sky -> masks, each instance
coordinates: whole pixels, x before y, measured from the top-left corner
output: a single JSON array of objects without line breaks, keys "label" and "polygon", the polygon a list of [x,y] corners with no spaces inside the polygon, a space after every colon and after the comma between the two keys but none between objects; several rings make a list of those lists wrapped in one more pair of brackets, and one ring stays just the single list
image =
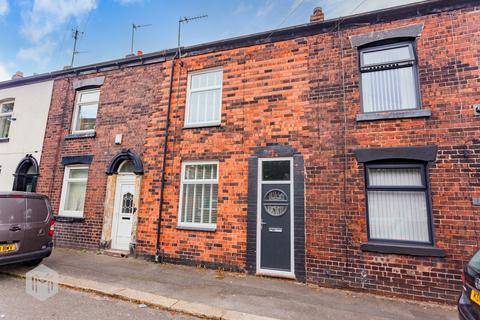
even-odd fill
[{"label": "sky", "polygon": [[208,14],[207,18],[184,24],[182,28],[182,46],[191,45],[300,24],[308,22],[314,7],[321,6],[327,19],[359,13],[419,1],[412,0],[175,0],[0,0],[0,81],[7,80],[17,71],[22,71],[25,76],[58,70],[70,64],[73,43],[72,30],[77,27],[84,33],[80,36],[74,66],[82,65],[121,58],[130,52],[132,23],[151,25],[139,29],[136,33],[134,51],[141,50],[146,53],[177,47],[178,18]]}]

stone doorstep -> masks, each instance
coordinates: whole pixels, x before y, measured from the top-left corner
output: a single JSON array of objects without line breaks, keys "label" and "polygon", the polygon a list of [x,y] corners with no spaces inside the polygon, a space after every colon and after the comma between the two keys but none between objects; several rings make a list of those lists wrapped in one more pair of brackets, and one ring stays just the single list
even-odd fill
[{"label": "stone doorstep", "polygon": [[[117,287],[109,284],[95,281],[76,278],[68,276],[60,276],[59,281],[60,286],[87,292],[91,292],[102,295],[127,301],[135,302],[162,309],[208,319],[229,320],[277,320],[276,318],[272,318],[215,307],[204,304],[175,299],[170,298],[142,291],[126,288]],[[25,279],[25,273],[6,270],[0,273],[22,279]]]},{"label": "stone doorstep", "polygon": [[109,249],[107,250],[101,250],[102,254],[113,257],[124,258],[128,258],[130,254],[128,251],[117,250]]}]

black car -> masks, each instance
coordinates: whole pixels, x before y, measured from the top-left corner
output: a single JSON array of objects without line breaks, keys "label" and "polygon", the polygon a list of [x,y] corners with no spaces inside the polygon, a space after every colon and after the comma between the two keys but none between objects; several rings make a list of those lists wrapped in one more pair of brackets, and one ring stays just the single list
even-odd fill
[{"label": "black car", "polygon": [[480,319],[480,249],[471,259],[467,265],[466,265],[462,274],[462,282],[463,286],[462,293],[459,299],[458,304],[459,315],[460,319],[464,319],[468,320],[473,319]]}]

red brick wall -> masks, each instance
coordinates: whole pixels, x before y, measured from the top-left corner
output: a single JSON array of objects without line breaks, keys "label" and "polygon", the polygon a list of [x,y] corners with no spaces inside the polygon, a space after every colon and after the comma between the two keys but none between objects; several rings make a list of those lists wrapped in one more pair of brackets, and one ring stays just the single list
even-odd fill
[{"label": "red brick wall", "polygon": [[[478,65],[480,28],[478,10],[463,10],[344,30],[340,36],[335,30],[315,36],[182,59],[183,67],[176,69],[173,97],[172,128],[170,132],[164,214],[162,222],[162,249],[165,255],[173,260],[205,262],[245,267],[248,169],[247,160],[256,148],[272,143],[289,144],[305,156],[306,247],[307,282],[359,289],[390,295],[453,303],[458,295],[461,267],[477,246],[477,220],[471,198],[478,195],[478,139],[479,119],[474,115],[472,105],[479,102]],[[429,145],[439,145],[438,159],[429,169],[432,196],[436,246],[445,249],[447,258],[433,258],[360,252],[360,244],[367,241],[363,169],[352,154],[355,148]],[[355,116],[360,113],[358,58],[357,50],[352,48],[348,36],[399,27],[416,23],[424,23],[425,27],[417,42],[423,108],[433,111],[429,118],[355,122]],[[208,232],[177,230],[181,160],[220,160],[218,231]],[[222,113],[222,125],[214,128],[183,129],[187,72],[222,65],[224,72]],[[151,125],[147,136],[144,162],[152,164],[157,163],[157,153],[153,147],[161,142],[160,130]],[[156,215],[150,217],[141,234],[149,244],[145,251],[153,254]],[[159,190],[159,185],[152,180],[147,189]],[[158,210],[158,191],[154,195],[155,215]],[[163,119],[164,114],[154,113],[151,119]]]},{"label": "red brick wall", "polygon": [[[338,287],[346,287],[389,295],[453,303],[460,289],[460,269],[478,244],[479,219],[470,199],[480,196],[478,170],[480,161],[479,118],[473,114],[473,104],[479,103],[480,11],[472,8],[341,30],[341,35],[335,29],[313,36],[182,58],[182,65],[177,64],[173,86],[171,123],[166,166],[166,183],[161,233],[161,250],[167,259],[189,263],[203,263],[241,269],[245,268],[248,170],[248,159],[258,148],[273,143],[288,144],[300,152],[305,159],[306,282]],[[56,240],[63,244],[94,247],[99,243],[105,193],[105,170],[111,157],[121,148],[130,147],[142,156],[145,168],[140,205],[137,249],[140,254],[154,255],[159,199],[170,62],[109,72],[103,85],[95,139],[64,141],[63,137],[68,131],[74,98],[69,79],[57,80],[55,84],[44,149],[39,187],[50,195],[57,209],[63,175],[60,156],[92,153],[94,157],[89,176],[85,224],[61,226]],[[352,154],[355,148],[413,146],[435,144],[439,149],[436,162],[429,167],[436,246],[446,250],[446,258],[431,258],[361,252],[359,245],[367,241],[363,169]],[[360,113],[358,55],[348,36],[398,27],[423,22],[424,29],[417,42],[422,100],[422,108],[431,110],[432,116],[428,118],[355,122],[355,116]],[[186,160],[220,160],[217,231],[213,232],[177,230],[181,162]],[[221,65],[224,71],[221,127],[183,129],[188,72]],[[120,129],[124,135],[125,144],[120,147],[113,146],[113,137]],[[130,118],[132,107],[137,111]]]},{"label": "red brick wall", "polygon": [[[83,222],[64,223],[60,222],[56,224],[56,245],[95,248],[99,246],[102,230],[107,177],[105,173],[109,164],[114,156],[123,149],[130,149],[141,157],[144,149],[145,136],[149,115],[157,108],[161,108],[160,100],[165,89],[162,82],[165,67],[160,64],[145,67],[129,68],[91,75],[67,79],[59,79],[54,82],[53,97],[48,119],[41,165],[41,174],[38,184],[38,192],[49,194],[55,213],[58,213],[62,188],[64,167],[61,162],[63,156],[93,155],[93,161],[90,166],[88,180]],[[100,100],[96,124],[96,137],[66,140],[65,136],[71,132],[71,124],[75,98],[75,92],[72,86],[73,81],[96,76],[105,76],[105,81],[101,87]],[[122,145],[114,145],[115,134],[123,134]]]}]

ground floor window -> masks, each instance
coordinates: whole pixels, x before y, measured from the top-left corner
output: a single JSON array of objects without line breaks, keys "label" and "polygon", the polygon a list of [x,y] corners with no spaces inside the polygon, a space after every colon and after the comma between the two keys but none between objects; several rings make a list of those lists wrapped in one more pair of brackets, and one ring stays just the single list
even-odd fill
[{"label": "ground floor window", "polygon": [[431,228],[431,220],[429,194],[425,165],[416,163],[382,163],[380,164],[367,164],[366,169],[366,181],[368,228],[369,240],[374,240],[433,244]]},{"label": "ground floor window", "polygon": [[218,190],[218,162],[213,161],[207,162],[184,162],[182,165],[181,188],[179,215],[179,227],[205,228],[212,229],[216,228],[217,214]]},{"label": "ground floor window", "polygon": [[59,214],[63,216],[78,217],[83,217],[86,189],[88,177],[88,166],[66,166],[65,169],[61,200],[60,209]]}]

